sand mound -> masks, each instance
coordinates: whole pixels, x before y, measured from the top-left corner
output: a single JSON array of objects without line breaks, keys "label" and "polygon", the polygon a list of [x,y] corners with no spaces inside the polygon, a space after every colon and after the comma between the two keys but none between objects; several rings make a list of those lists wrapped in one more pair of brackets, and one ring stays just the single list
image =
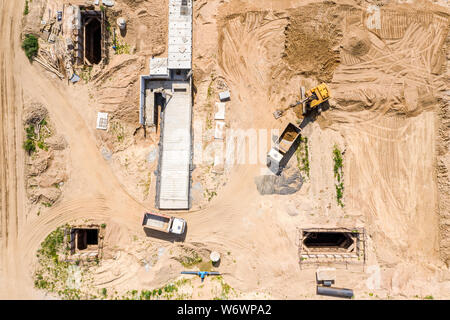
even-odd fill
[{"label": "sand mound", "polygon": [[362,56],[366,54],[370,49],[371,44],[368,36],[367,32],[361,29],[357,28],[353,28],[343,39],[343,48],[349,53],[355,56]]},{"label": "sand mound", "polygon": [[286,29],[285,53],[284,58],[290,68],[307,76],[315,77],[320,81],[331,81],[334,71],[339,63],[339,52],[338,47],[342,37],[342,33],[340,27],[342,17],[338,13],[340,9],[324,4],[314,4],[293,10],[289,19],[289,24]]},{"label": "sand mound", "polygon": [[41,121],[47,116],[48,112],[46,108],[40,103],[36,102],[32,102],[24,108],[24,123],[28,125],[35,124],[39,123]]}]

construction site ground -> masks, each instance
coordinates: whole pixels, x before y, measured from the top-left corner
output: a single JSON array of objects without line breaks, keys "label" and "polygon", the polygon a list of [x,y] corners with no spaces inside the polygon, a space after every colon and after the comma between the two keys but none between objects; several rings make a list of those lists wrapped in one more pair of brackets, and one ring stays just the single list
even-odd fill
[{"label": "construction site ground", "polygon": [[[214,108],[218,92],[230,89],[231,98],[226,107],[226,129],[283,129],[290,122],[298,124],[302,121],[301,108],[290,110],[278,121],[273,118],[273,111],[298,100],[300,85],[310,88],[325,81],[332,92],[329,108],[307,124],[301,135],[308,138],[310,177],[303,171],[301,189],[291,194],[260,195],[254,179],[267,171],[265,163],[236,165],[219,169],[208,162],[196,165],[192,173],[192,209],[172,214],[187,221],[187,233],[182,242],[165,236],[149,236],[141,226],[143,212],[154,210],[159,129],[145,134],[139,123],[139,75],[149,73],[150,56],[167,56],[168,0],[116,0],[114,7],[107,9],[113,22],[120,16],[127,19],[127,33],[120,39],[128,51],[115,55],[111,48],[109,63],[103,67],[95,66],[75,85],[59,78],[36,63],[30,63],[21,49],[23,33],[37,32],[32,25],[41,20],[34,10],[64,3],[82,4],[86,1],[32,0],[28,17],[19,1],[0,0],[0,129],[0,299],[58,298],[57,294],[35,288],[36,252],[49,233],[66,224],[104,224],[105,234],[102,260],[87,269],[89,286],[80,284],[92,297],[115,298],[133,297],[133,290],[154,290],[172,284],[178,286],[175,295],[167,294],[166,298],[209,299],[317,299],[316,290],[316,265],[300,264],[298,234],[302,228],[365,228],[365,260],[350,266],[336,265],[336,286],[354,289],[355,299],[450,299],[450,261],[449,106],[448,102],[449,12],[444,2],[414,1],[399,4],[381,1],[381,28],[368,29],[367,24],[369,2],[348,0],[329,1],[263,0],[193,1],[193,71],[194,93],[193,120],[203,124],[203,137],[193,136],[194,143],[200,139],[205,148],[214,142]],[[48,112],[49,127],[64,140],[64,148],[51,147],[49,156],[40,149],[37,161],[45,156],[54,174],[39,178],[49,182],[36,187],[49,188],[58,182],[58,191],[51,204],[30,199],[28,183],[30,157],[22,147],[26,135],[24,123],[27,108],[37,104],[44,106]],[[181,276],[180,271],[212,267],[207,263],[211,250],[221,253],[220,278],[209,277],[202,284],[199,278]],[[336,145],[343,154],[344,207],[336,201],[333,150]],[[95,124],[98,111],[110,113],[108,131],[97,130]]]}]

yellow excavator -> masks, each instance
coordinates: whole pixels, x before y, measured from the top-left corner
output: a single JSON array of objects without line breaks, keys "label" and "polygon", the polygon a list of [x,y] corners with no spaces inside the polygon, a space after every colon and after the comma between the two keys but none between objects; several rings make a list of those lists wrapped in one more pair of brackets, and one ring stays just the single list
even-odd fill
[{"label": "yellow excavator", "polygon": [[311,110],[319,106],[324,102],[328,100],[330,96],[330,91],[325,83],[321,83],[321,84],[311,89],[305,93],[304,87],[301,88],[301,100],[295,103],[291,104],[287,107],[283,109],[276,110],[273,114],[276,120],[277,119],[283,116],[287,110],[296,106],[302,104],[303,108],[303,115],[307,114]]}]

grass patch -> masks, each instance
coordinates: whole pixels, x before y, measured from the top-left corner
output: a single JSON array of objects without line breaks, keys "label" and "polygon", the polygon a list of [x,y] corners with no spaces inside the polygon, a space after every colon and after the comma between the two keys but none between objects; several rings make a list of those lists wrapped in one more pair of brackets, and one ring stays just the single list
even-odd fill
[{"label": "grass patch", "polygon": [[308,138],[306,137],[300,137],[300,142],[298,147],[296,151],[297,163],[299,170],[305,173],[308,178],[310,177],[310,170],[309,157],[308,142]]},{"label": "grass patch", "polygon": [[228,284],[224,281],[222,276],[218,276],[212,279],[218,281],[219,281],[221,286],[221,290],[219,295],[214,297],[213,300],[228,300],[230,296],[230,294],[235,294],[236,292],[234,288],[233,288]]},{"label": "grass patch", "polygon": [[118,142],[123,142],[125,138],[125,131],[123,127],[118,121],[113,121],[115,122],[111,122],[110,129],[111,127],[111,133],[116,136]]},{"label": "grass patch", "polygon": [[184,266],[182,267],[188,268],[192,267],[202,262],[203,261],[201,256],[200,256],[194,251],[192,251],[191,254],[192,255],[184,256],[180,259],[180,263]]},{"label": "grass patch", "polygon": [[39,48],[38,38],[35,36],[31,34],[27,34],[24,39],[22,43],[22,49],[24,50],[27,57],[30,61],[37,55]]},{"label": "grass patch", "polygon": [[90,81],[92,77],[92,73],[93,67],[91,66],[86,66],[85,64],[81,70],[80,74],[80,78],[84,80],[85,84],[86,84]]},{"label": "grass patch", "polygon": [[217,192],[213,190],[206,189],[204,192],[204,196],[209,200],[207,201],[211,201],[214,196],[217,196]]},{"label": "grass patch", "polygon": [[147,198],[149,194],[151,185],[152,178],[151,177],[151,172],[148,172],[146,180],[141,180],[140,185],[140,186],[144,188],[143,192],[144,198]]},{"label": "grass patch", "polygon": [[[47,122],[44,118],[38,125],[39,131],[39,136],[36,132],[36,128],[35,125],[30,125],[25,128],[26,134],[26,139],[23,144],[23,148],[27,151],[29,155],[37,150],[36,147],[43,150],[48,151],[48,147],[45,143],[45,138],[50,137],[51,133],[46,126],[47,126]],[[44,126],[48,130],[43,130]]]},{"label": "grass patch", "polygon": [[28,139],[23,143],[23,147],[28,153],[29,154],[34,153],[32,152],[36,151],[36,147],[34,141],[30,139]]},{"label": "grass patch", "polygon": [[343,160],[342,153],[335,144],[333,151],[334,169],[333,167],[334,172],[334,176],[337,182],[335,184],[336,190],[337,204],[344,208],[344,204],[342,200],[343,198],[344,185],[343,184]]},{"label": "grass patch", "polygon": [[41,244],[40,248],[37,253],[37,255],[39,266],[35,273],[35,279],[34,284],[36,288],[45,290],[49,292],[55,292],[64,299],[80,299],[80,293],[78,289],[69,288],[65,286],[69,276],[68,266],[69,268],[69,263],[60,258],[68,253],[69,247],[65,240],[64,234],[66,227],[58,227],[56,230],[49,234]]},{"label": "grass patch", "polygon": [[[67,258],[70,253],[70,237],[67,231],[72,228],[67,224],[59,227],[48,235],[41,244],[37,253],[38,265],[34,273],[34,283],[35,287],[50,293],[54,293],[63,299],[69,300],[90,299],[96,298],[96,296],[82,290],[73,286],[76,282],[74,271],[81,277],[89,276],[86,267],[79,266],[79,261],[72,263]],[[86,281],[88,284],[92,282],[92,278],[87,278]],[[83,278],[79,280],[82,282]]]},{"label": "grass patch", "polygon": [[23,15],[28,15],[29,13],[29,7],[28,0],[26,0],[25,3],[24,12],[23,10]]},{"label": "grass patch", "polygon": [[116,55],[125,54],[130,54],[130,46],[124,42],[123,43],[117,40],[117,38],[114,38],[113,41],[113,48],[115,48],[115,53]]},{"label": "grass patch", "polygon": [[208,99],[211,98],[214,93],[213,84],[213,80],[211,80],[207,90],[207,97]]},{"label": "grass patch", "polygon": [[135,290],[127,291],[127,293],[120,298],[126,300],[149,300],[170,299],[174,298],[177,299],[184,299],[189,298],[184,295],[178,294],[179,288],[184,285],[189,283],[191,281],[188,279],[181,279],[175,282],[170,283],[162,287],[151,290],[140,290],[142,291]]}]

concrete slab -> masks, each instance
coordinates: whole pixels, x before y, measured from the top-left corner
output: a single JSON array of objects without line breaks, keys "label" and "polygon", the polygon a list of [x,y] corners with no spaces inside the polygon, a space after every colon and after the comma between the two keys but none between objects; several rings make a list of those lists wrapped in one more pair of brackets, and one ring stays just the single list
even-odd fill
[{"label": "concrete slab", "polygon": [[108,113],[100,112],[98,112],[97,119],[97,124],[96,128],[99,129],[103,130],[107,130],[108,124]]},{"label": "concrete slab", "polygon": [[217,113],[216,111],[215,116],[215,120],[225,120],[225,103],[221,102],[216,102]]},{"label": "concrete slab", "polygon": [[168,59],[166,58],[154,58],[150,59],[150,76],[155,77],[159,77],[157,76],[163,77],[167,77],[169,76],[168,63]]},{"label": "concrete slab", "polygon": [[182,6],[182,0],[169,0],[169,23],[168,32],[169,36],[168,43],[168,69],[191,69],[192,53],[192,0],[187,0],[187,6]]},{"label": "concrete slab", "polygon": [[178,88],[184,85],[187,91],[173,91],[173,96],[169,98],[166,103],[163,122],[161,163],[160,170],[159,201],[159,209],[189,209],[189,188],[190,168],[191,146],[191,92],[189,82],[175,84]]},{"label": "concrete slab", "polygon": [[325,267],[321,267],[317,269],[316,272],[317,281],[333,281],[333,283],[336,279],[336,269],[334,268]]},{"label": "concrete slab", "polygon": [[215,139],[219,139],[223,140],[224,138],[224,134],[225,122],[223,121],[216,121],[215,128],[215,133],[214,135]]}]

